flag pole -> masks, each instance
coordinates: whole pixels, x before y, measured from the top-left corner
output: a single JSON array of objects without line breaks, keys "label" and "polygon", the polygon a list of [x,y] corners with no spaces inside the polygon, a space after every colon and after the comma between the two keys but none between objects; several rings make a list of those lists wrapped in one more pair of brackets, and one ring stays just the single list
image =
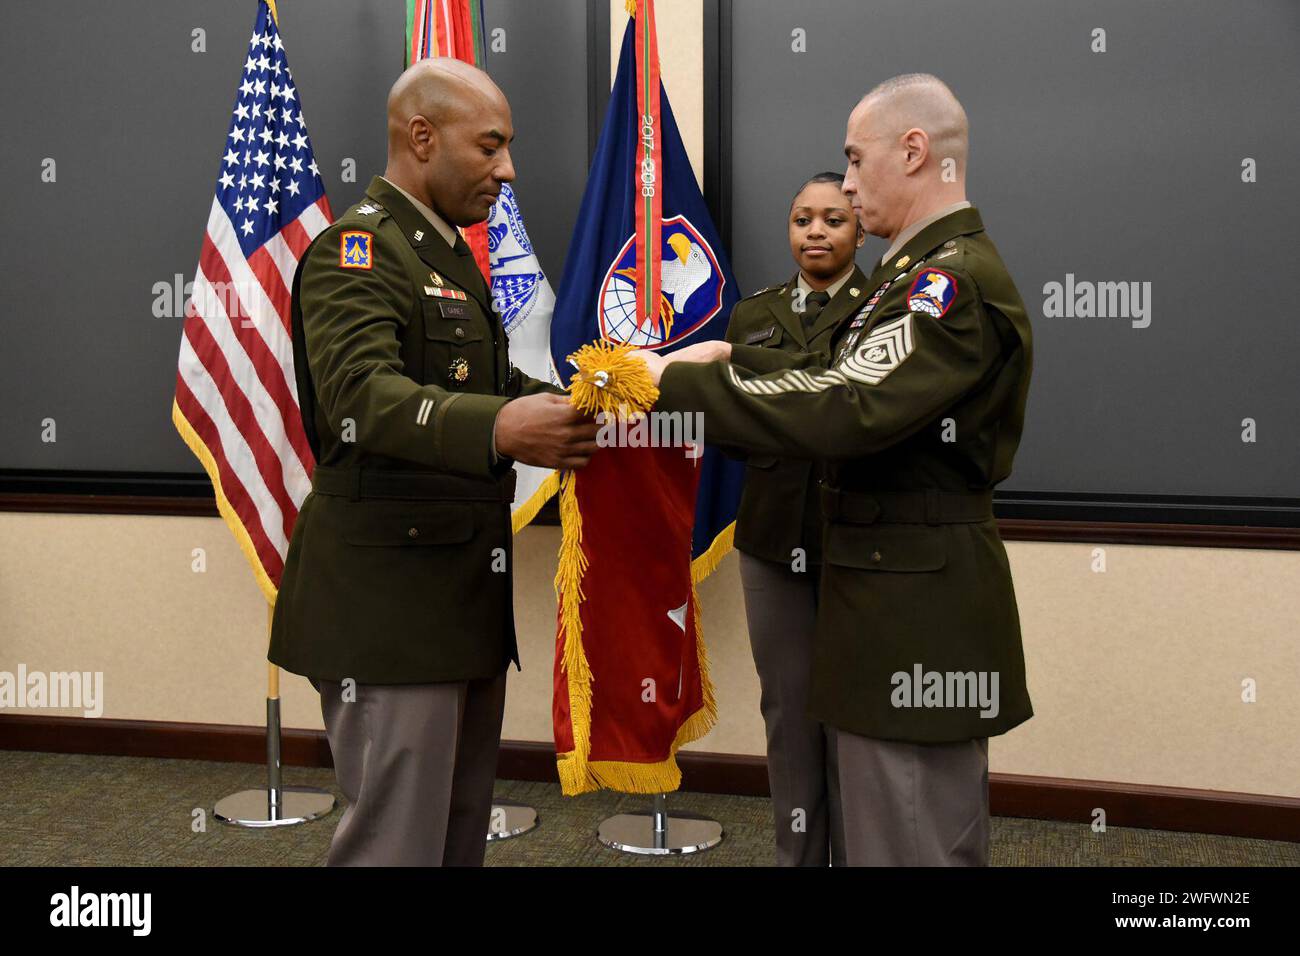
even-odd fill
[{"label": "flag pole", "polygon": [[[240,791],[223,798],[216,803],[215,814],[219,821],[237,826],[259,828],[296,825],[327,815],[334,809],[335,799],[329,791],[311,787],[284,787],[282,783],[279,666],[268,662],[268,674],[266,735],[267,757],[267,787]],[[268,637],[272,621],[274,605],[268,604]]]},{"label": "flag pole", "polygon": [[607,847],[625,853],[656,856],[683,855],[704,851],[720,844],[725,835],[721,823],[708,817],[688,813],[668,814],[666,793],[654,794],[652,808],[648,811],[615,815],[603,820],[597,831],[598,840]]},{"label": "flag pole", "polygon": [[[653,0],[626,0],[625,9],[634,20],[637,82],[637,106],[643,130],[650,129],[637,147],[637,176],[651,169],[650,190],[643,189],[635,211],[636,267],[641,280],[637,284],[638,322],[657,322],[661,275],[657,253],[662,243],[662,193],[659,170],[662,164],[662,123],[659,116],[661,83]],[[601,822],[596,835],[601,844],[621,852],[644,855],[682,855],[700,852],[719,845],[725,835],[720,822],[691,813],[668,814],[666,793],[655,793],[650,811],[614,815]],[[648,181],[638,178],[638,183],[644,187]]]}]

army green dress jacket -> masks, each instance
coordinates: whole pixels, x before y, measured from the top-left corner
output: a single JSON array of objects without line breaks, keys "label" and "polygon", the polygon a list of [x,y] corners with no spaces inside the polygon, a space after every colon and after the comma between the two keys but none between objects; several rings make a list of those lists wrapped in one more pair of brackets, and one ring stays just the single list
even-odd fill
[{"label": "army green dress jacket", "polygon": [[504,402],[551,387],[524,375],[510,364],[505,333],[481,273],[462,239],[453,247],[394,186],[376,176],[363,199],[316,238],[300,262],[292,292],[294,362],[301,413],[318,463],[295,525],[274,612],[269,660],[307,677],[374,683],[419,683],[492,677],[518,660],[513,614],[510,507],[514,489],[513,463],[494,454],[494,419]]},{"label": "army green dress jacket", "polygon": [[1016,601],[1008,561],[992,512],[992,488],[1009,475],[1022,430],[1032,363],[1031,329],[1022,299],[974,207],[952,212],[924,228],[867,279],[865,304],[833,333],[831,359],[744,344],[734,345],[731,363],[673,363],[663,374],[658,408],[668,411],[703,411],[707,440],[758,455],[813,457],[825,462],[823,563],[813,659],[810,716],[860,736],[914,742],[948,742],[1000,734],[1031,717]]},{"label": "army green dress jacket", "polygon": [[[744,455],[747,468],[744,487],[738,511],[734,539],[736,550],[764,559],[810,570],[821,561],[822,520],[819,490],[823,467],[813,460],[762,454]],[[834,330],[866,300],[862,290],[867,277],[856,267],[807,330],[799,306],[798,275],[781,285],[762,290],[738,302],[732,311],[726,337],[732,343],[792,353],[818,352],[827,359]]]}]

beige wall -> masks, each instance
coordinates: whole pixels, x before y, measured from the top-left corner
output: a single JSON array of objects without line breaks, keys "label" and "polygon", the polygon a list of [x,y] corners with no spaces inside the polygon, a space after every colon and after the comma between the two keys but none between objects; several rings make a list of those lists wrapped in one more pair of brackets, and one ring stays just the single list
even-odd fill
[{"label": "beige wall", "polygon": [[[1013,542],[1008,545],[1021,610],[1035,719],[992,743],[994,771],[1300,796],[1296,738],[1300,723],[1300,553],[1114,546],[1106,548],[1106,572],[1093,572],[1093,546]],[[264,720],[266,609],[233,539],[219,519],[0,514],[0,671],[104,671],[105,717],[257,725]],[[554,602],[550,581],[559,537],[556,528],[529,528],[517,539],[517,606],[524,671],[511,674],[504,734],[507,739],[549,741]],[[720,722],[696,749],[761,755],[764,741],[755,675],[744,627],[736,560],[732,555],[701,589],[705,630],[718,694]],[[702,163],[701,7],[692,0],[659,0],[657,7],[664,80],[698,177]],[[283,689],[285,727],[322,728],[317,699],[306,680],[286,674]],[[626,21],[621,0],[611,0],[611,42],[614,55]],[[1258,684],[1258,703],[1241,702],[1241,682],[1250,677]],[[205,549],[206,571],[192,571],[194,548]]]},{"label": "beige wall", "polygon": [[[994,771],[1300,796],[1296,740],[1300,719],[1300,587],[1300,552],[1109,546],[1104,573],[1093,572],[1093,546],[1012,542],[1008,544],[1021,609],[1035,719],[992,743]],[[266,617],[264,604],[232,536],[217,518],[0,514],[0,671],[104,671],[104,717],[258,725],[264,712]],[[541,527],[524,530],[517,544],[517,608],[524,671],[511,673],[504,737],[518,740],[550,741],[550,682],[555,611],[551,582],[559,531]],[[701,589],[705,630],[718,692],[720,723],[697,749],[761,755],[764,739],[733,554]],[[317,700],[306,680],[287,674],[282,685],[285,727],[322,728]],[[1258,703],[1240,701],[1243,678],[1258,682]],[[206,551],[206,572],[192,571],[194,548]]]},{"label": "beige wall", "polygon": [[[702,5],[696,0],[657,0],[655,5],[656,29],[659,42],[661,79],[664,85],[698,182],[703,182],[703,38]],[[611,85],[617,69],[619,52],[628,19],[623,0],[610,0]]]}]

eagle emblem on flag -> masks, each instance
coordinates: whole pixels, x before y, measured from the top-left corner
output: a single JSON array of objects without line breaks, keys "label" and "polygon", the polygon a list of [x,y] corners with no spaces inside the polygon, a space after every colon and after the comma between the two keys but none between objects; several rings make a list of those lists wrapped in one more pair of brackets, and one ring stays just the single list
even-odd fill
[{"label": "eagle emblem on flag", "polygon": [[710,321],[722,307],[725,280],[712,247],[683,214],[662,222],[662,258],[659,308],[653,317],[637,321],[637,287],[641,279],[635,265],[634,236],[630,235],[605,274],[598,301],[601,337],[609,342],[656,349],[679,341]]}]

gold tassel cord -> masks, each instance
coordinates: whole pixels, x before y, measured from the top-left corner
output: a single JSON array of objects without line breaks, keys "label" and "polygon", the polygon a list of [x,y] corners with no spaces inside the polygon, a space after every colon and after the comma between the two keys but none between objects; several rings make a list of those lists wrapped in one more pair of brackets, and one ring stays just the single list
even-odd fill
[{"label": "gold tassel cord", "polygon": [[568,356],[568,361],[577,368],[570,385],[570,401],[578,410],[594,417],[603,412],[607,414],[648,411],[657,400],[659,393],[644,362],[631,354],[637,349],[627,345],[615,345],[602,341],[583,346]]}]

